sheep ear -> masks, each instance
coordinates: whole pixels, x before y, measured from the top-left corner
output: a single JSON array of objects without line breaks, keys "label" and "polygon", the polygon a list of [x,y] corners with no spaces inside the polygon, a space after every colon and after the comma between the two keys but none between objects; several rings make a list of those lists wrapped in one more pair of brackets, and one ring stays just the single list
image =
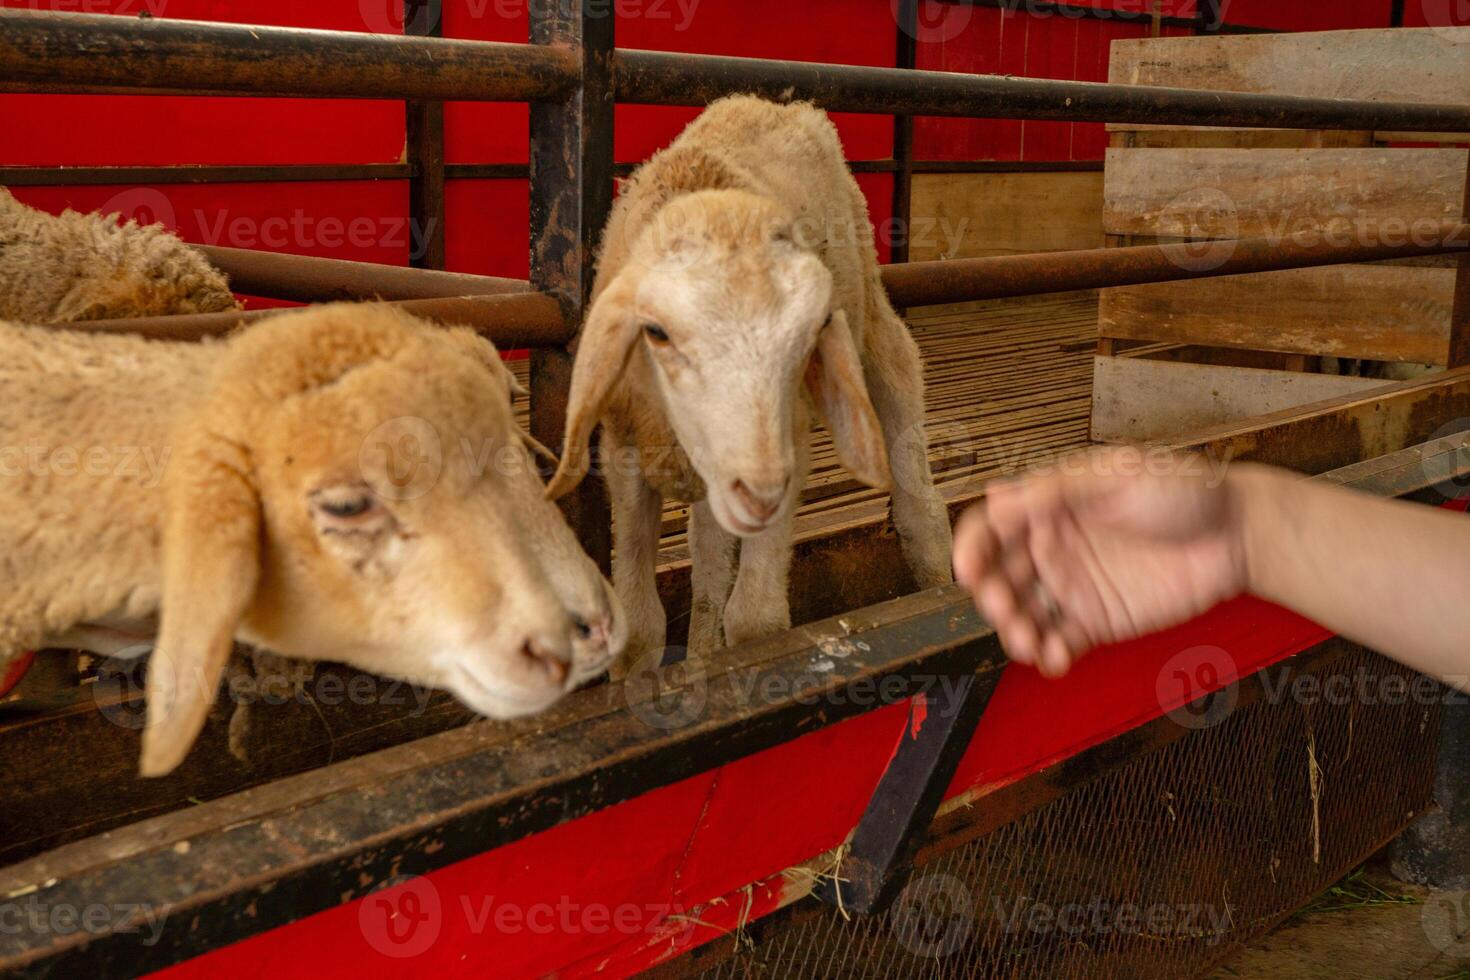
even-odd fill
[{"label": "sheep ear", "polygon": [[588,445],[609,394],[621,376],[638,333],[638,325],[634,313],[635,287],[625,274],[617,278],[593,303],[579,339],[570,387],[566,428],[560,465],[546,491],[548,499],[558,499],[575,488],[590,467]]},{"label": "sheep ear", "polygon": [[231,652],[235,629],[254,597],[259,574],[261,517],[259,500],[242,448],[217,437],[206,437],[172,460],[167,476],[163,556],[162,612],[159,638],[147,668],[147,722],[143,734],[140,770],[143,777],[168,774],[183,760],[203,726]]},{"label": "sheep ear", "polygon": [[808,390],[832,437],[838,458],[862,483],[878,489],[888,489],[890,477],[886,448],[880,425],[866,389],[862,365],[844,314],[839,309],[821,330],[815,350],[808,364],[805,379]]}]

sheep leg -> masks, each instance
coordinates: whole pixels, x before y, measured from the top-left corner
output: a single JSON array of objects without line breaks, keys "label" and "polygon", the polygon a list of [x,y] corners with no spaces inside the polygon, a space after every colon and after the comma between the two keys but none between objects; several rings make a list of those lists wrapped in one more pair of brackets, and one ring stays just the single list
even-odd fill
[{"label": "sheep leg", "polygon": [[724,609],[724,630],[727,643],[732,646],[767,636],[789,628],[791,624],[788,589],[791,554],[792,522],[789,516],[754,537],[741,540],[739,566],[731,596]]},{"label": "sheep leg", "polygon": [[927,453],[922,362],[919,350],[905,325],[884,301],[875,311],[870,327],[868,363],[865,368],[868,391],[884,433],[892,475],[891,510],[904,555],[920,588],[930,588],[952,582],[952,538],[947,506],[934,484]]},{"label": "sheep leg", "polygon": [[724,610],[724,630],[727,644],[733,646],[790,628],[789,581],[795,515],[810,468],[809,425],[804,417],[793,433],[796,443],[797,465],[790,481],[789,495],[779,519],[757,536],[740,540],[738,569],[733,590]]},{"label": "sheep leg", "polygon": [[689,542],[692,568],[691,573],[692,602],[688,645],[691,659],[701,657],[725,645],[722,619],[733,587],[737,545],[737,539],[718,525],[708,502],[704,500],[692,506],[689,518]]},{"label": "sheep leg", "polygon": [[662,511],[662,495],[645,481],[640,472],[620,472],[616,466],[608,468],[607,476],[612,506],[614,550],[613,563],[613,585],[627,617],[629,626],[626,652],[610,666],[610,678],[615,681],[623,679],[633,664],[653,665],[647,662],[654,651],[661,651],[665,645],[667,623],[664,610],[657,592],[656,571]]}]

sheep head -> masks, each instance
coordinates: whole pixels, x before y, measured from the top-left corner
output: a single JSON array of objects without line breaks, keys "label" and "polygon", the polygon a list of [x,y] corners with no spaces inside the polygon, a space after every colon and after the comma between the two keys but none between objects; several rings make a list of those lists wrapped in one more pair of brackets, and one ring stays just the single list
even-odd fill
[{"label": "sheep head", "polygon": [[340,661],[375,673],[449,690],[480,713],[503,719],[542,710],[619,653],[625,628],[611,591],[544,493],[528,440],[510,414],[511,377],[491,345],[467,330],[434,328],[380,304],[337,304],[273,317],[230,339],[202,404],[183,414],[165,476],[162,623],[149,670],[142,773],[164,774],[179,764],[202,725],[235,637],[292,657]]},{"label": "sheep head", "polygon": [[843,310],[832,308],[833,277],[814,249],[802,243],[794,217],[770,199],[735,189],[689,193],[666,204],[642,229],[625,262],[597,296],[582,334],[574,370],[562,467],[548,489],[553,497],[571,489],[586,470],[586,445],[604,404],[631,357],[644,357],[659,400],[686,456],[705,484],[714,516],[727,531],[742,536],[758,534],[778,519],[800,489],[791,487],[796,465],[795,437],[806,397],[826,421],[842,463],[867,485],[884,488],[889,480],[885,443],[864,382],[863,367]]}]

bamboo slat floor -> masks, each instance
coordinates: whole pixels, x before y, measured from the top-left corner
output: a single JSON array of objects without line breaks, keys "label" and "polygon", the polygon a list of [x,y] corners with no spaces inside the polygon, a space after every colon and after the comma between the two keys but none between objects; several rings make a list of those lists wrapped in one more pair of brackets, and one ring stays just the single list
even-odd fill
[{"label": "bamboo slat floor", "polygon": [[[991,301],[910,311],[907,320],[925,356],[927,424],[931,463],[941,490],[948,499],[973,491],[985,481],[1087,443],[1097,319],[1096,294],[1069,294],[1036,299]],[[887,511],[887,496],[857,484],[836,460],[827,433],[819,427],[813,438],[813,465],[797,520],[797,537],[815,536],[837,524],[869,519]],[[669,501],[664,508],[663,559],[667,564],[685,559],[687,508]],[[512,363],[524,382],[527,361]],[[522,398],[516,407],[522,415],[527,409]]]}]

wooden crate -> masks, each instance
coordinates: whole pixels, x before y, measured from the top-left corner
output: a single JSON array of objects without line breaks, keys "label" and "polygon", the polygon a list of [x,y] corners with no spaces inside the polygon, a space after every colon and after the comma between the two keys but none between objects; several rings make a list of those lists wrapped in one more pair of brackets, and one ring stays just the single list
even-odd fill
[{"label": "wooden crate", "polygon": [[[1460,261],[1449,257],[1319,268],[1110,289],[1102,292],[1091,435],[1102,442],[1150,439],[1376,386],[1383,379],[1320,373],[1322,357],[1445,366],[1460,362],[1454,308]],[[1450,144],[1464,136],[1415,135],[1416,146],[1402,145],[1401,134],[1112,126],[1104,180],[1103,229],[1110,245],[1195,240],[1208,261],[1210,241],[1257,237],[1325,236],[1351,242],[1405,240],[1466,216],[1470,150]],[[1144,39],[1114,43],[1109,79],[1118,83],[1333,98],[1458,103],[1470,100],[1470,28],[1435,30],[1347,31],[1314,34]],[[1241,351],[1260,352],[1244,367]]]}]

